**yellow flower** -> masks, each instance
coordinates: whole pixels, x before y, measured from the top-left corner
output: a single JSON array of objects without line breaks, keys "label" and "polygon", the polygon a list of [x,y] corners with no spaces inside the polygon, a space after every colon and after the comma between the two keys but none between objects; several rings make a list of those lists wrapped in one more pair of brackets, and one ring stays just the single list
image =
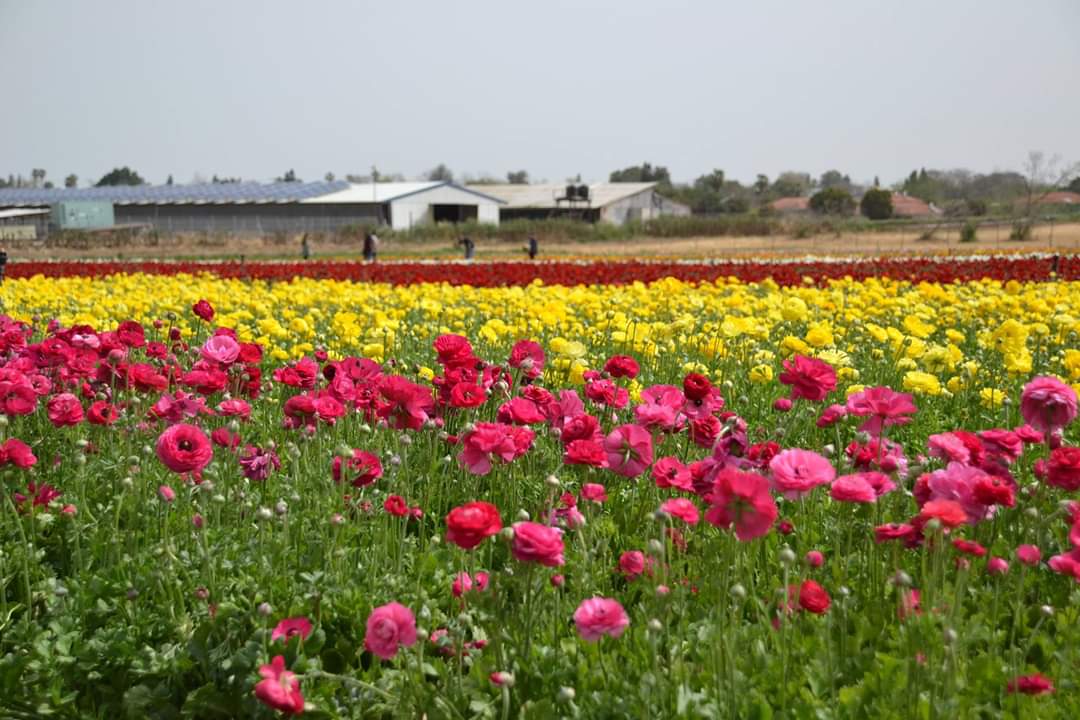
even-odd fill
[{"label": "yellow flower", "polygon": [[983,407],[990,409],[998,408],[1003,404],[1005,397],[1005,393],[1000,390],[986,387],[979,390],[980,401]]},{"label": "yellow flower", "polygon": [[750,381],[756,384],[765,384],[771,382],[774,376],[772,367],[764,364],[753,366],[749,373],[749,377]]},{"label": "yellow flower", "polygon": [[940,382],[938,378],[931,374],[919,371],[910,371],[905,374],[902,382],[903,388],[917,394],[934,396],[940,395],[942,390]]},{"label": "yellow flower", "polygon": [[821,348],[833,345],[834,339],[833,332],[828,322],[821,322],[812,324],[805,337],[807,343],[816,348]]}]

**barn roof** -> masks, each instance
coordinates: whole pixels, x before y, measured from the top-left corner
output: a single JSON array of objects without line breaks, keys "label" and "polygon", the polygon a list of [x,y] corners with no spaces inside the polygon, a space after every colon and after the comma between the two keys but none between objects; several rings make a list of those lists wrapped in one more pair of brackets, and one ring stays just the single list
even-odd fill
[{"label": "barn roof", "polygon": [[[557,198],[565,197],[567,184],[473,184],[467,186],[468,189],[501,199],[510,208],[558,208]],[[656,182],[629,183],[631,182],[617,183],[605,182],[589,184],[590,207],[599,208],[652,189],[656,186]]]},{"label": "barn roof", "polygon": [[294,202],[335,193],[349,187],[346,181],[328,182],[289,182],[267,183],[246,182],[234,183],[207,183],[183,185],[157,185],[115,186],[84,188],[0,188],[0,206],[13,207],[40,206],[73,201],[94,201],[111,202],[118,205],[280,203]]},{"label": "barn roof", "polygon": [[446,187],[483,198],[495,203],[503,203],[500,198],[448,181],[424,181],[422,182],[399,182],[352,184],[346,184],[346,187],[330,194],[305,199],[301,202],[312,203],[355,203],[364,204],[389,202],[442,187]]}]

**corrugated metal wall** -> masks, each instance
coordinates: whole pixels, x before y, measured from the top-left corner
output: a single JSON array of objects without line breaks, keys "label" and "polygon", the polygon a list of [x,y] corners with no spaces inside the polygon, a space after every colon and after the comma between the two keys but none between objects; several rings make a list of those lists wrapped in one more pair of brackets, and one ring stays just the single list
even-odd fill
[{"label": "corrugated metal wall", "polygon": [[342,204],[290,203],[286,204],[177,205],[116,205],[115,212],[117,224],[147,224],[163,232],[214,232],[244,234],[256,234],[280,232],[331,232],[347,227],[383,223],[379,206],[371,204]]}]

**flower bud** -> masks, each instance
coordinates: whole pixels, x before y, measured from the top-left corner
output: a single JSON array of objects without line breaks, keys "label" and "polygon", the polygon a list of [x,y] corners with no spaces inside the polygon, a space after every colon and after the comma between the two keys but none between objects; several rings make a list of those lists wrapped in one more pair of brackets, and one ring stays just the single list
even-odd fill
[{"label": "flower bud", "polygon": [[738,601],[744,600],[747,596],[747,592],[745,588],[742,584],[737,583],[730,588],[729,592],[732,598]]},{"label": "flower bud", "polygon": [[661,621],[657,618],[653,618],[648,621],[647,627],[650,632],[655,633],[660,633],[663,629],[663,625]]},{"label": "flower bud", "polygon": [[564,704],[572,702],[576,696],[576,690],[572,687],[562,686],[558,692],[557,697],[557,701]]},{"label": "flower bud", "polygon": [[561,483],[559,479],[554,475],[549,475],[545,478],[545,482],[550,488],[557,489],[561,487]]},{"label": "flower bud", "polygon": [[647,547],[649,554],[655,557],[663,557],[665,553],[664,545],[661,541],[654,538],[654,539],[649,540]]},{"label": "flower bud", "polygon": [[270,508],[266,507],[260,507],[257,511],[256,516],[258,520],[265,521],[269,520],[273,518],[273,512]]},{"label": "flower bud", "polygon": [[795,562],[796,558],[795,554],[789,546],[785,546],[779,551],[778,558],[780,563],[784,565],[790,565]]},{"label": "flower bud", "polygon": [[524,522],[529,521],[531,516],[526,510],[520,509],[517,514],[517,520]]},{"label": "flower bud", "polygon": [[276,503],[274,509],[275,513],[280,516],[284,516],[288,510],[288,506],[285,501],[281,500]]},{"label": "flower bud", "polygon": [[259,615],[263,617],[268,617],[273,613],[272,606],[267,602],[263,602],[258,605],[257,610]]}]

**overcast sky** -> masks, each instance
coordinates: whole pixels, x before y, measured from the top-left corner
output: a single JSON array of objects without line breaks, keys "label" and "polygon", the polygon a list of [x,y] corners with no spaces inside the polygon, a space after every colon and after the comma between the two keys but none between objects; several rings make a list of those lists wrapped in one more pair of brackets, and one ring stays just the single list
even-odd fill
[{"label": "overcast sky", "polygon": [[857,179],[893,182],[917,166],[982,170],[1018,168],[1031,148],[1080,161],[1080,0],[829,0],[780,2],[700,0],[433,0],[327,1],[311,0],[0,0],[0,174],[24,173],[41,166],[56,183],[73,171],[83,184],[117,165],[129,165],[153,183],[219,174],[266,181],[292,167],[303,180],[378,170],[417,176],[442,161],[462,177],[526,169],[535,180],[604,180],[612,169],[647,161],[668,166],[676,180],[689,180],[716,167],[747,182],[758,173],[839,169]]}]

